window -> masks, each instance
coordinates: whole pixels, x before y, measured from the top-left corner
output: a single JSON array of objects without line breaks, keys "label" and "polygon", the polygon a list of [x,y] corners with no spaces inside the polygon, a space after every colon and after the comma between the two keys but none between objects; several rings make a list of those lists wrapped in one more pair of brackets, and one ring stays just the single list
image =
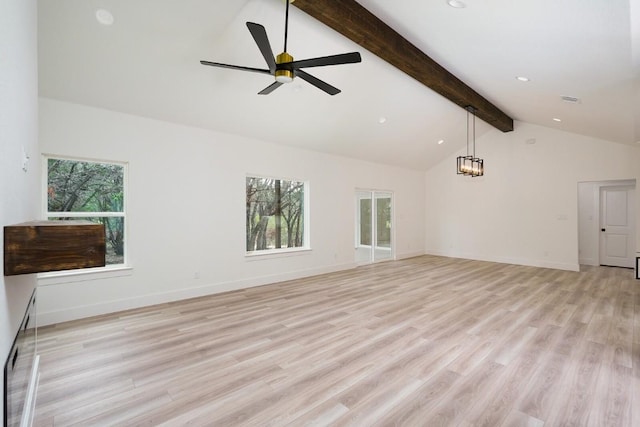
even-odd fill
[{"label": "window", "polygon": [[106,265],[121,265],[126,263],[125,208],[125,190],[124,186],[126,169],[124,164],[56,158],[47,158],[46,217],[51,220],[84,220],[104,224],[106,237]]},{"label": "window", "polygon": [[247,252],[270,250],[276,250],[307,247],[305,224],[306,207],[305,199],[306,182],[257,177],[246,177],[246,248]]}]

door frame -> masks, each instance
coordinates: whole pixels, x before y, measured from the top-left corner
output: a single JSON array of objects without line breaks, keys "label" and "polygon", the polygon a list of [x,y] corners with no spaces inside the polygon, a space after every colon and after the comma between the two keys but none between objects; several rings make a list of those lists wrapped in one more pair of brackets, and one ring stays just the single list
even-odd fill
[{"label": "door frame", "polygon": [[[624,180],[583,181],[578,182],[578,185],[588,185],[592,187],[592,193],[589,197],[589,202],[592,202],[592,210],[589,215],[589,219],[584,217],[580,207],[584,199],[581,198],[579,190],[578,193],[578,204],[577,208],[578,216],[578,260],[581,265],[600,266],[600,221],[600,189],[604,187],[629,186],[638,189],[636,179],[626,179]],[[588,238],[593,245],[593,253],[588,258],[579,252],[583,247],[580,241],[581,232],[580,231],[580,224],[588,222],[592,223],[588,227]],[[637,218],[637,204],[631,208],[634,210],[633,221]],[[640,224],[636,223],[634,228],[637,235]],[[635,198],[639,197],[637,190]],[[636,254],[640,248],[636,247]]]},{"label": "door frame", "polygon": [[[370,255],[368,261],[359,261],[355,251],[354,255],[356,264],[363,265],[396,260],[395,242],[396,238],[395,203],[395,195],[393,191],[389,190],[385,190],[364,188],[356,188],[354,194],[355,201],[354,202],[355,207],[354,218],[355,229],[354,236],[355,250],[356,252],[360,244],[360,239],[361,235],[359,214],[360,212],[360,202],[361,198],[358,193],[368,193],[372,202],[371,207],[371,223],[372,227],[371,234],[371,244]],[[391,218],[390,249],[391,253],[389,258],[381,259],[376,259],[375,254],[375,248],[377,241],[377,232],[376,199],[376,194],[386,194],[390,195],[391,201]]]}]

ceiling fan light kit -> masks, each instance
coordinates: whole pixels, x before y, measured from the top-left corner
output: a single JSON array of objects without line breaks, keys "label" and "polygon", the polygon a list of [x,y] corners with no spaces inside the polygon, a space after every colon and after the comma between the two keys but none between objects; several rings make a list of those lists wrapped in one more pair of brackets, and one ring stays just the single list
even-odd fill
[{"label": "ceiling fan light kit", "polygon": [[256,23],[248,22],[246,24],[269,68],[263,69],[226,64],[202,60],[200,64],[204,65],[272,75],[276,80],[257,94],[268,95],[283,84],[292,82],[297,76],[330,95],[341,93],[339,89],[305,72],[301,68],[307,68],[334,65],[338,65],[361,62],[361,55],[357,52],[320,57],[296,61],[287,51],[289,5],[290,1],[286,1],[285,22],[284,51],[275,58],[264,26]]},{"label": "ceiling fan light kit", "polygon": [[[471,106],[466,106],[467,114],[467,147],[465,156],[458,156],[456,161],[457,169],[457,174],[474,177],[484,176],[484,160],[479,158],[475,157],[475,108]],[[472,145],[472,152],[469,151],[470,141]]]},{"label": "ceiling fan light kit", "polygon": [[276,60],[276,64],[275,78],[277,82],[284,83],[288,83],[294,80],[294,73],[292,69],[282,68],[278,69],[276,65],[282,64],[289,63],[293,62],[294,58],[289,54],[287,52],[283,52],[277,56]]}]

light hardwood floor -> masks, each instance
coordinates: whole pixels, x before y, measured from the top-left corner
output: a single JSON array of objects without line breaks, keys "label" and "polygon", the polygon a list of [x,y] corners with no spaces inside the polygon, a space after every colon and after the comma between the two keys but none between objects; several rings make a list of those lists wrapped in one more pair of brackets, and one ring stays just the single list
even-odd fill
[{"label": "light hardwood floor", "polygon": [[294,425],[378,426],[640,426],[640,284],[629,270],[603,267],[588,268],[582,273],[428,256],[362,267],[354,270],[129,311],[39,329],[41,375],[34,426],[153,425],[270,426]]}]

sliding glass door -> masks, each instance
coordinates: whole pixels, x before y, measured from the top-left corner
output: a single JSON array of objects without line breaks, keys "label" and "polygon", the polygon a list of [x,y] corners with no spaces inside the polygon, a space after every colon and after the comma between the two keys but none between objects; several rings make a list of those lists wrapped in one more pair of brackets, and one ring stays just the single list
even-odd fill
[{"label": "sliding glass door", "polygon": [[356,225],[355,248],[355,259],[358,264],[364,264],[386,260],[393,259],[392,224],[392,193],[388,192],[360,190],[356,192]]}]

